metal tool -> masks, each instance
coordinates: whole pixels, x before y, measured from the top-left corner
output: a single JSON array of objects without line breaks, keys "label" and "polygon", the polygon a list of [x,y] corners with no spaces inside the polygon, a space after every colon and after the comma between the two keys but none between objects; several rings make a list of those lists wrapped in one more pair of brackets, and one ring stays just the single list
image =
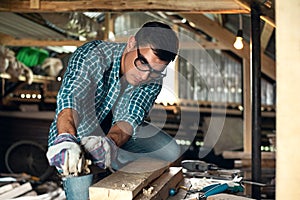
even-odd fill
[{"label": "metal tool", "polygon": [[242,178],[237,176],[232,179],[228,180],[220,179],[203,179],[212,183],[202,188],[196,189],[192,189],[192,185],[189,186],[191,187],[180,186],[179,189],[183,189],[187,191],[185,197],[185,198],[190,195],[193,194],[198,194],[198,198],[196,199],[204,199],[212,195],[224,192],[234,193],[243,192],[244,190],[244,186],[241,184]]},{"label": "metal tool", "polygon": [[210,163],[203,162],[205,161],[195,160],[184,160],[181,162],[181,166],[187,170],[189,171],[196,172],[204,172],[208,170],[215,170],[219,168],[215,165]]},{"label": "metal tool", "polygon": [[215,184],[208,186],[204,188],[203,189],[204,193],[200,195],[199,193],[199,199],[203,199],[207,198],[207,197],[212,195],[221,193],[227,190],[229,187],[227,183],[222,183],[224,184]]}]

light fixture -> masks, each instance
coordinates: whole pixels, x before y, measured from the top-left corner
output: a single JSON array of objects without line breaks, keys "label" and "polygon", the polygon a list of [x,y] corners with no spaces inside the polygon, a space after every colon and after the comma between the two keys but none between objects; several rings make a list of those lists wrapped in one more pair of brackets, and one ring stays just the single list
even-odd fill
[{"label": "light fixture", "polygon": [[239,29],[236,36],[236,39],[233,45],[235,48],[239,50],[243,48],[244,44],[243,46],[243,31],[240,29]]},{"label": "light fixture", "polygon": [[239,15],[239,28],[237,32],[236,39],[233,45],[235,48],[239,50],[243,48],[244,47],[243,42],[243,37],[242,22],[242,17],[243,16]]}]

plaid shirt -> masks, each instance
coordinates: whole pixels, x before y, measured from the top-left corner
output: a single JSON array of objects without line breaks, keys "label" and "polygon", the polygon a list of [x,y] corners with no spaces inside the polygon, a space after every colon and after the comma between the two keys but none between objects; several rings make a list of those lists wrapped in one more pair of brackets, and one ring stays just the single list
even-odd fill
[{"label": "plaid shirt", "polygon": [[56,125],[57,121],[57,116],[64,108],[71,108],[77,111],[79,118],[79,124],[77,128],[77,140],[92,133],[97,134],[100,130],[100,125],[111,109],[113,114],[113,123],[120,121],[125,121],[132,125],[134,131],[137,126],[141,124],[144,118],[148,113],[161,89],[161,83],[154,82],[137,86],[128,85],[123,94],[119,96],[121,89],[120,74],[121,57],[126,45],[122,43],[111,43],[97,40],[87,43],[76,50],[70,60],[60,89],[57,98],[57,104],[56,115],[50,129],[48,141],[49,146],[53,145],[54,140],[58,133]]}]

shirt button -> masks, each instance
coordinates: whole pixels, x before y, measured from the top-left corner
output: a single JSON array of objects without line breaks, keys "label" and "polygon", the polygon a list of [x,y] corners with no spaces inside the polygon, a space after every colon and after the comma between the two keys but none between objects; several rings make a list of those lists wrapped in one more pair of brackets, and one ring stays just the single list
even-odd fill
[{"label": "shirt button", "polygon": [[109,108],[107,107],[105,107],[105,110],[109,110]]}]

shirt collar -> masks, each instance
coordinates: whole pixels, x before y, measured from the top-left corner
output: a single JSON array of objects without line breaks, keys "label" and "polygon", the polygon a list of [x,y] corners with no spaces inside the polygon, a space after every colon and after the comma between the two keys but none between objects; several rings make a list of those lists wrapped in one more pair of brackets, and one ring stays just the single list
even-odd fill
[{"label": "shirt collar", "polygon": [[126,46],[126,43],[121,43],[119,44],[118,44],[115,54],[115,55],[112,62],[113,62],[112,64],[113,68],[113,72],[115,80],[118,80],[120,78],[120,74],[119,74],[121,66],[121,62],[122,56]]}]

